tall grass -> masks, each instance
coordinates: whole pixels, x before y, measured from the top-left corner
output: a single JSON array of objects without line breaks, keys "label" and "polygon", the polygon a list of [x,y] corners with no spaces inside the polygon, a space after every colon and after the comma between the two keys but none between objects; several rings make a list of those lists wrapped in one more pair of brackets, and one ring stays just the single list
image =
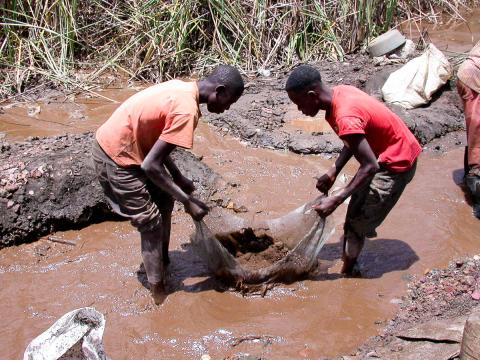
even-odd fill
[{"label": "tall grass", "polygon": [[[119,72],[131,78],[150,80],[160,80],[193,71],[200,72],[220,62],[235,64],[247,71],[321,58],[342,59],[346,53],[356,50],[367,40],[393,26],[399,19],[425,17],[435,20],[441,10],[458,17],[460,11],[475,0],[283,0],[198,0],[42,0],[6,0],[0,3],[0,82],[0,97],[24,91],[44,78],[68,88],[80,87],[86,90],[104,72]],[[78,69],[89,69],[89,75],[80,77]]]}]

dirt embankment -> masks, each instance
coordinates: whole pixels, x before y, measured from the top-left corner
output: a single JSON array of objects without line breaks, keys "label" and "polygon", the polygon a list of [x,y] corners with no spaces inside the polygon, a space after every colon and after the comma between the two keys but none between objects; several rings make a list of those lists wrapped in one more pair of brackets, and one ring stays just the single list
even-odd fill
[{"label": "dirt embankment", "polygon": [[[306,117],[295,111],[296,107],[290,102],[284,88],[289,73],[283,72],[274,77],[263,77],[248,83],[244,94],[240,99],[228,112],[218,115],[209,114],[204,117],[222,132],[234,135],[254,146],[275,149],[288,149],[296,153],[311,154],[319,154],[338,153],[342,147],[342,143],[335,134],[329,131],[307,131],[300,129],[293,129],[288,125],[294,118]],[[453,85],[448,83],[430,105],[426,107],[409,110],[405,110],[396,106],[388,106],[400,116],[423,145],[450,132],[464,129],[464,123],[461,102]],[[380,90],[389,74],[397,69],[402,65],[386,65],[381,67],[375,66],[369,56],[359,55],[347,56],[346,63],[324,61],[313,65],[321,72],[323,81],[330,86],[342,84],[353,85],[374,96],[381,100],[381,94]]]},{"label": "dirt embankment", "polygon": [[[0,248],[34,240],[53,231],[76,228],[112,217],[99,184],[96,179],[91,158],[91,142],[93,137],[91,133],[77,135],[67,135],[44,138],[31,138],[23,142],[10,143],[0,140]],[[216,191],[220,192],[228,186],[220,177],[188,151],[177,150],[173,156],[180,169],[195,182],[200,197],[206,199]]]},{"label": "dirt embankment", "polygon": [[399,311],[395,318],[390,321],[381,335],[372,338],[363,345],[354,356],[343,359],[368,359],[372,358],[389,359],[458,359],[465,321],[470,313],[480,311],[480,256],[476,255],[472,257],[452,261],[446,269],[434,269],[427,272],[424,276],[415,278],[409,283],[407,293],[402,299]]}]

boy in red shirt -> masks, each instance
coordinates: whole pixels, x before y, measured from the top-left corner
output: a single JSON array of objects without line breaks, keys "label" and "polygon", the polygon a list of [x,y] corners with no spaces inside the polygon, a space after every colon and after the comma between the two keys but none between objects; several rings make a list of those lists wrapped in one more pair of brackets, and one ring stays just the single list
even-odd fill
[{"label": "boy in red shirt", "polygon": [[199,107],[200,102],[207,104],[208,112],[222,113],[238,100],[244,89],[244,84],[239,71],[230,66],[223,65],[217,67],[210,76],[197,82],[173,80],[152,86],[134,95],[125,101],[97,131],[92,151],[97,175],[108,201],[115,212],[130,219],[141,235],[141,250],[143,261],[151,291],[156,304],[160,304],[165,299],[164,278],[164,266],[169,264],[168,249],[170,236],[171,220],[174,199],[183,203],[186,211],[196,220],[201,220],[208,212],[207,206],[191,195],[195,189],[192,181],[183,176],[169,155],[176,146],[192,148],[194,132],[201,114]]},{"label": "boy in red shirt", "polygon": [[305,115],[315,116],[321,108],[326,111],[326,119],[334,131],[344,141],[344,146],[338,158],[332,167],[318,179],[316,186],[319,191],[327,194],[341,170],[352,156],[360,163],[360,167],[354,177],[347,186],[324,198],[314,208],[323,218],[329,215],[351,195],[344,226],[343,245],[343,262],[342,274],[351,275],[357,271],[357,261],[366,237],[376,237],[376,228],[381,224],[398,200],[404,189],[414,176],[417,158],[421,151],[421,146],[400,118],[380,102],[355,87],[343,85],[330,88],[322,83],[320,73],[313,67],[302,65],[293,70],[286,83],[286,90],[289,97]]}]

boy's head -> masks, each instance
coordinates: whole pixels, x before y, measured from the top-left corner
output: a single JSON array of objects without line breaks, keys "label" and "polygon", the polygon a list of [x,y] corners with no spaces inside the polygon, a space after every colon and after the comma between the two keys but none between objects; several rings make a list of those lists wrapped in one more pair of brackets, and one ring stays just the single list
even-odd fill
[{"label": "boy's head", "polygon": [[206,101],[208,112],[221,113],[229,109],[229,107],[239,99],[244,90],[244,82],[238,70],[232,66],[226,65],[218,65],[208,77],[204,80],[209,83],[212,90],[208,93]]},{"label": "boy's head", "polygon": [[321,76],[318,70],[308,65],[300,65],[292,71],[286,83],[285,90],[286,90],[291,101],[295,103],[300,111],[306,115],[311,116],[315,116],[320,109],[325,109],[325,104],[323,104],[319,96],[322,87]]}]

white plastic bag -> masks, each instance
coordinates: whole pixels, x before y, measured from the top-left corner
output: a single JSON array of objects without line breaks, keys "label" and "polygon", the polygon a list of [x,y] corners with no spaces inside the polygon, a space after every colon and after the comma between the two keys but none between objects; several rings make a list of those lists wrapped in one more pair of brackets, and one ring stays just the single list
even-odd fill
[{"label": "white plastic bag", "polygon": [[86,307],[74,310],[64,315],[59,319],[47,330],[32,341],[28,346],[24,354],[24,360],[54,360],[58,359],[107,360],[104,350],[102,339],[105,326],[105,321],[104,316],[93,308]]},{"label": "white plastic bag", "polygon": [[427,50],[420,56],[413,59],[396,71],[390,75],[382,88],[383,99],[388,103],[397,104],[407,109],[411,109],[428,103],[431,99],[434,93],[452,77],[452,68],[444,54],[436,48],[433,44],[429,44]]}]

